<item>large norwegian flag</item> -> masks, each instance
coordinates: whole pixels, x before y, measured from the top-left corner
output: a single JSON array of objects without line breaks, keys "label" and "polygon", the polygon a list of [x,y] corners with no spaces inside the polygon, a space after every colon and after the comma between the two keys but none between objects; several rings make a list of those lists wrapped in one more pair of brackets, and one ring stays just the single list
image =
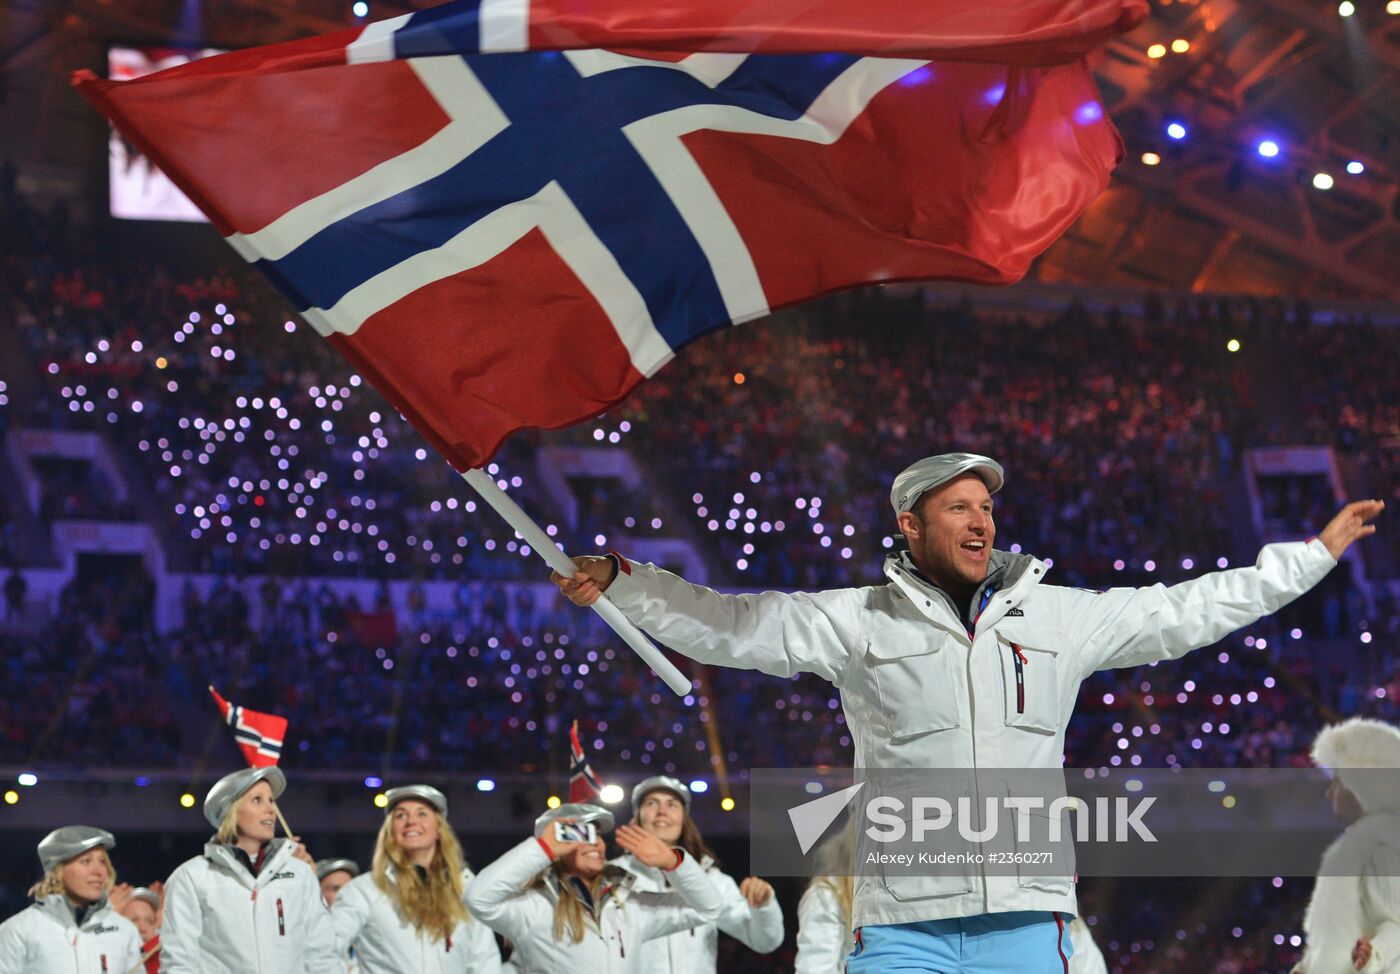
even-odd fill
[{"label": "large norwegian flag", "polygon": [[274,766],[279,763],[288,725],[288,718],[255,711],[230,703],[210,685],[209,690],[226,723],[234,729],[236,742],[250,767]]},{"label": "large norwegian flag", "polygon": [[705,0],[687,4],[576,0],[463,0],[338,34],[222,55],[119,84],[81,73],[77,87],[198,204],[240,254],[260,268],[344,354],[460,470],[481,465],[516,428],[566,426],[607,409],[699,335],[817,295],[867,282],[938,278],[1000,284],[1016,281],[1102,190],[1122,151],[1083,59],[1088,50],[1145,17],[1146,0]]}]

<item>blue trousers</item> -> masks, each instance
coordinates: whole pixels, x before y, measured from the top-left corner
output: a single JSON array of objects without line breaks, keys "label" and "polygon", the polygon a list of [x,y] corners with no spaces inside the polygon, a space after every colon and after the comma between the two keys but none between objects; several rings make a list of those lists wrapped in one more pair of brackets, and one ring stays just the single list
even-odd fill
[{"label": "blue trousers", "polygon": [[856,946],[847,961],[846,974],[1067,974],[1071,948],[1068,916],[1044,911],[1024,911],[931,921],[861,927],[857,932]]}]

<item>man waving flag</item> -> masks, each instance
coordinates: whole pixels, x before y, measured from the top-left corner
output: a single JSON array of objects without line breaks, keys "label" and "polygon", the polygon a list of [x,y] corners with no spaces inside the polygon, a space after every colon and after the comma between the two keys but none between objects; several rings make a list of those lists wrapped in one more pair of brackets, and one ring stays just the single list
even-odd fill
[{"label": "man waving flag", "polygon": [[77,87],[196,202],[239,253],[269,276],[301,311],[460,470],[481,466],[516,428],[568,426],[611,407],[692,339],[823,293],[868,282],[931,278],[1007,283],[1016,280],[1103,189],[1122,149],[1082,58],[1093,46],[1143,19],[1145,0],[995,0],[976,4],[898,0],[711,0],[690,4],[463,0],[328,36],[225,54],[119,84],[80,74]]}]

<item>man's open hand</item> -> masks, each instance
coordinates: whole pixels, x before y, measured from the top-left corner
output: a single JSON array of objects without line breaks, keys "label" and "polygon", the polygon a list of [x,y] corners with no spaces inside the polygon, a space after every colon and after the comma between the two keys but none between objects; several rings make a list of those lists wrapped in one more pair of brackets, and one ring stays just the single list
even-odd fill
[{"label": "man's open hand", "polygon": [[1384,501],[1378,500],[1364,500],[1349,503],[1331,520],[1318,536],[1335,559],[1339,559],[1349,546],[1358,539],[1374,534],[1376,530],[1375,524],[1367,524],[1382,512],[1385,506]]}]

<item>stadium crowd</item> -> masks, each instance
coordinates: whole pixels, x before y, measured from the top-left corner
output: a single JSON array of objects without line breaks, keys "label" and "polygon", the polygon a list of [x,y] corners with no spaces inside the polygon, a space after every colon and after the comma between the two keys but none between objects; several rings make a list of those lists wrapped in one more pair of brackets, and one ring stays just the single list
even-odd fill
[{"label": "stadium crowd", "polygon": [[[709,776],[721,757],[740,781],[748,767],[849,764],[851,746],[834,689],[816,678],[758,679],[715,668],[693,702],[676,699],[587,615],[503,581],[540,578],[540,565],[490,513],[478,511],[454,475],[380,397],[241,269],[187,280],[155,266],[88,257],[60,212],[41,214],[0,182],[0,327],[19,335],[40,374],[42,395],[18,409],[11,375],[0,374],[0,440],[15,426],[101,430],[142,468],[173,566],[222,576],[212,593],[185,592],[183,626],[158,634],[145,580],[70,586],[40,634],[0,633],[0,761],[24,766],[175,766],[203,734],[174,716],[210,682],[243,705],[294,716],[287,768],[430,770],[460,773],[562,768],[561,728],[580,716],[599,766]],[[539,442],[636,446],[636,458],[665,457],[669,499],[600,481],[580,485],[579,523],[552,526],[585,548],[664,529],[665,511],[678,509],[735,585],[795,588],[869,583],[894,536],[885,499],[891,475],[926,444],[945,443],[1006,458],[1012,487],[997,500],[1002,541],[1051,559],[1062,582],[1090,586],[1171,582],[1229,562],[1228,504],[1220,492],[1248,446],[1306,438],[1364,460],[1376,482],[1400,491],[1400,410],[1384,376],[1400,374],[1397,344],[1365,323],[1315,324],[1303,306],[1184,299],[1133,318],[1071,308],[1032,321],[875,292],[832,299],[766,326],[736,329],[699,343],[615,411],[572,432],[515,438],[492,473],[529,509],[548,518],[552,503],[533,464]],[[1065,747],[1068,765],[1300,766],[1318,726],[1357,713],[1400,721],[1400,609],[1384,587],[1364,593],[1342,581],[1175,667],[1098,673],[1086,683]],[[1101,941],[1115,971],[1172,970],[1201,955],[1235,974],[1287,970],[1306,883],[1247,880],[1192,896],[1166,881],[1144,884]],[[319,577],[458,580],[454,611],[430,613],[412,594],[406,613],[336,595]],[[45,472],[43,517],[136,517],[86,473],[58,468]],[[1248,354],[1279,328],[1301,349],[1278,380],[1298,392],[1289,422],[1260,416],[1260,367]],[[0,494],[0,560],[17,561],[15,503]],[[694,722],[713,723],[721,754]],[[1230,336],[1243,338],[1243,354],[1224,351]],[[1380,529],[1398,549],[1394,518]],[[1102,907],[1112,893],[1087,885]]]}]

